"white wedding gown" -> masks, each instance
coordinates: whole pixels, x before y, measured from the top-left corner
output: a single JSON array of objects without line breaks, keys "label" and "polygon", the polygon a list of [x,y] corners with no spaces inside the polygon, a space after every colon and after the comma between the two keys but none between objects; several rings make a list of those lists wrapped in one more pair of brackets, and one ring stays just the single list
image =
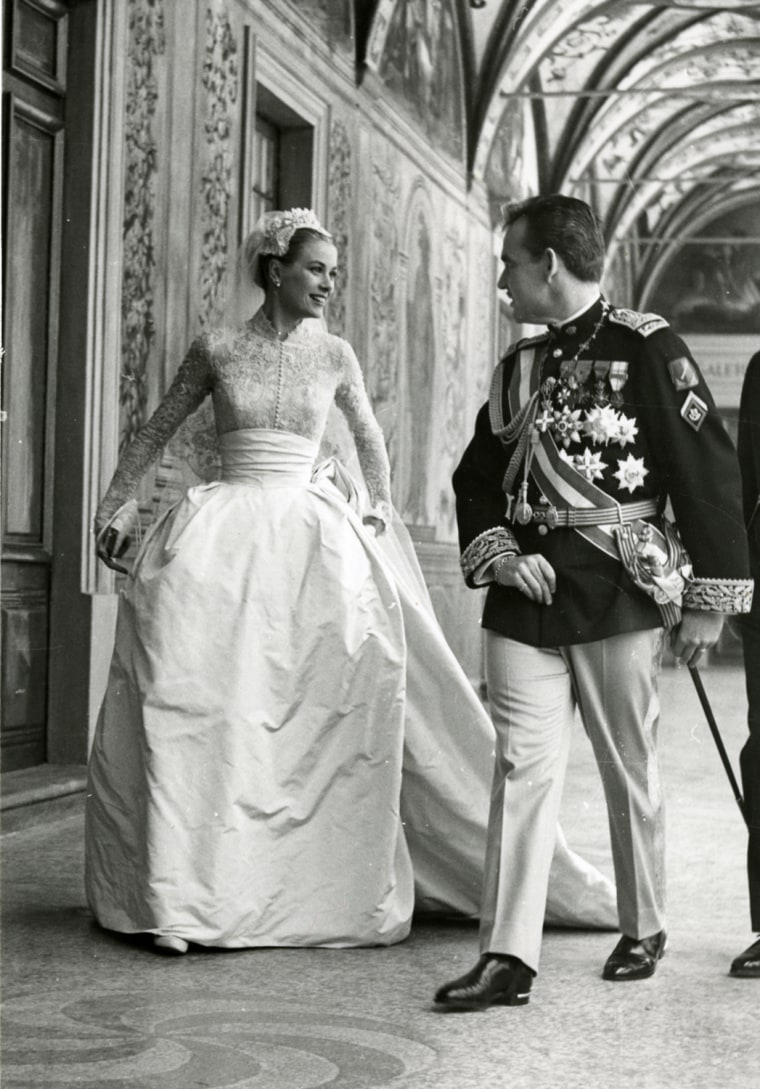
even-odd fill
[{"label": "white wedding gown", "polygon": [[[194,487],[150,529],[121,598],[113,662],[91,753],[86,820],[86,884],[89,903],[100,925],[117,931],[173,935],[195,943],[219,947],[387,945],[405,938],[415,907],[476,917],[480,898],[493,754],[491,722],[440,631],[407,533],[397,519],[379,539],[361,520],[362,490],[334,459],[315,469],[316,439],[278,428],[242,427],[221,435],[222,480]],[[545,921],[560,925],[615,928],[617,917],[612,883],[568,849],[559,832]]]}]

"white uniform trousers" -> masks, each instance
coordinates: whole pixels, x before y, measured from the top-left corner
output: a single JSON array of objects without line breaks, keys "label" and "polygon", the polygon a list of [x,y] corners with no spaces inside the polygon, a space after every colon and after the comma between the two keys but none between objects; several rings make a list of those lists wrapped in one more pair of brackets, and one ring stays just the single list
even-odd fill
[{"label": "white uniform trousers", "polygon": [[663,637],[662,628],[615,636],[594,642],[553,649],[528,646],[487,630],[486,634],[486,676],[491,713],[497,737],[488,833],[480,930],[480,951],[512,954],[537,971],[551,862],[576,705],[590,740],[602,778],[608,812],[621,932],[636,939],[664,929],[664,818],[656,744],[659,709],[658,686]]}]

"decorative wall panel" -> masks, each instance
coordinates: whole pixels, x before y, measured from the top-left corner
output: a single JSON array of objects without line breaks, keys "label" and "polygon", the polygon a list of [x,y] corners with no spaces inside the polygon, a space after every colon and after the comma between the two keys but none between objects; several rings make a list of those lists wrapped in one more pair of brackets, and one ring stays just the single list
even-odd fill
[{"label": "decorative wall panel", "polygon": [[202,224],[200,306],[201,324],[216,324],[222,319],[225,301],[223,296],[228,262],[231,201],[236,190],[233,181],[233,173],[236,168],[238,149],[232,138],[236,130],[235,111],[239,93],[238,46],[225,5],[221,0],[215,0],[215,4],[206,9],[202,84],[206,93],[204,124],[205,164],[201,179],[201,220]]},{"label": "decorative wall panel", "polygon": [[331,127],[329,147],[329,174],[327,227],[332,235],[338,251],[338,273],[335,291],[329,305],[328,323],[330,331],[338,335],[345,336],[347,331],[346,304],[351,283],[350,244],[349,232],[353,214],[351,169],[352,161],[350,140],[346,127],[341,121],[335,121]]},{"label": "decorative wall panel", "polygon": [[320,31],[331,48],[337,48],[347,52],[352,51],[354,33],[353,0],[297,0],[298,14],[311,22]]},{"label": "decorative wall panel", "polygon": [[457,18],[453,0],[380,0],[369,42],[367,64],[376,70],[400,109],[408,113],[431,143],[461,161],[464,155],[464,90]]},{"label": "decorative wall panel", "polygon": [[372,163],[372,244],[370,277],[371,351],[366,379],[370,399],[384,433],[394,477],[398,461],[399,331],[399,301],[398,280],[400,270],[398,232],[396,217],[400,201],[400,183],[391,161]]},{"label": "decorative wall panel", "polygon": [[435,400],[435,454],[430,464],[431,473],[434,477],[435,511],[434,520],[438,533],[447,539],[456,538],[456,523],[451,475],[463,452],[463,437],[473,425],[467,414],[467,399],[463,394],[467,387],[467,337],[468,331],[466,277],[467,255],[465,235],[458,218],[453,218],[444,235],[442,267],[442,295],[440,311],[441,344],[437,362],[437,394]]},{"label": "decorative wall panel", "polygon": [[434,307],[433,221],[420,189],[415,194],[405,242],[407,266],[405,309],[404,377],[402,393],[402,441],[403,459],[398,467],[396,484],[399,510],[406,521],[424,525],[431,523],[429,491],[433,436],[433,408],[431,394],[433,389],[438,356],[436,348],[436,317]]},{"label": "decorative wall panel", "polygon": [[144,422],[148,401],[148,365],[155,336],[155,289],[156,257],[154,233],[156,210],[156,181],[160,156],[156,120],[160,88],[159,67],[166,48],[163,0],[129,0],[129,32],[125,118],[125,182],[123,232],[122,324],[120,398],[120,449],[126,447]]}]

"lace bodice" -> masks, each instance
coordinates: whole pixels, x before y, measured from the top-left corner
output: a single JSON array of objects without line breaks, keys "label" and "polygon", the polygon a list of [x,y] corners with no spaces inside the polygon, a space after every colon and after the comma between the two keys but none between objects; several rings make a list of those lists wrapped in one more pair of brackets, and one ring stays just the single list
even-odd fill
[{"label": "lace bodice", "polygon": [[100,529],[123,503],[133,496],[143,475],[182,423],[211,394],[218,434],[249,427],[289,431],[319,442],[333,400],[343,412],[352,431],[372,506],[386,517],[390,501],[389,466],[383,436],[371,410],[358,360],[349,343],[324,331],[318,322],[304,321],[282,341],[261,309],[245,326],[236,330],[218,330],[195,339],[159,407],[124,453],[95,517],[95,529]]}]

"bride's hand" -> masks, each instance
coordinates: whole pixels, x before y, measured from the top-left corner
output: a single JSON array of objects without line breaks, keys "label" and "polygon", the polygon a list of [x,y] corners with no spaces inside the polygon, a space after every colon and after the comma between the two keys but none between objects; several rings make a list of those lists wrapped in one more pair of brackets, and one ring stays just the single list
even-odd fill
[{"label": "bride's hand", "polygon": [[96,554],[109,568],[124,574],[129,574],[128,569],[116,561],[128,551],[133,532],[139,529],[139,510],[135,500],[130,500],[119,508],[105,524],[95,524],[96,546]]},{"label": "bride's hand", "polygon": [[385,522],[381,519],[371,515],[363,516],[363,525],[373,528],[376,537],[382,535],[386,530]]},{"label": "bride's hand", "polygon": [[128,574],[128,569],[115,561],[126,553],[130,544],[130,538],[129,533],[116,527],[108,525],[100,532],[96,534],[96,553],[99,559],[111,569],[124,574]]}]

